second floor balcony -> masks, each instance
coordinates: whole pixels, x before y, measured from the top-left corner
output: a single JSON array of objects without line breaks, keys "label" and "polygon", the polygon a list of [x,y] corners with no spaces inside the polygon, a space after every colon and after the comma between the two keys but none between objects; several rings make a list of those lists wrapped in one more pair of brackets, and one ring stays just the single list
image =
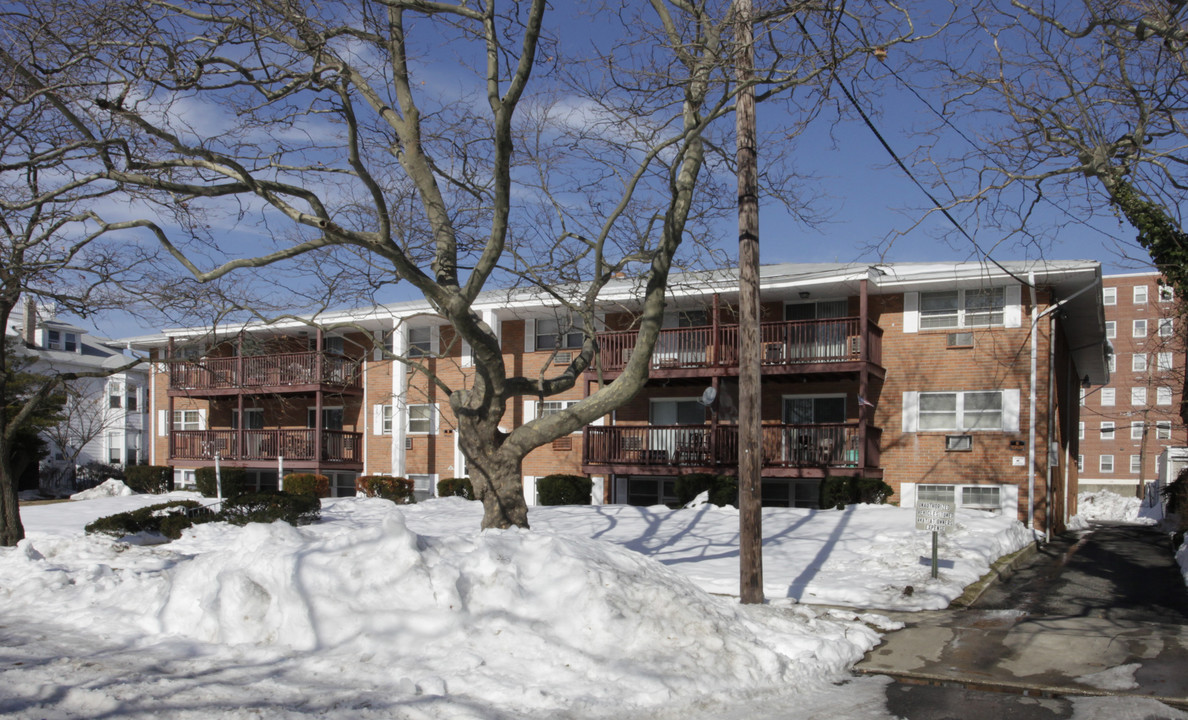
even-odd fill
[{"label": "second floor balcony", "polygon": [[286,461],[328,463],[362,463],[362,433],[330,430],[321,431],[320,443],[317,429],[258,429],[180,430],[169,433],[170,460],[214,461],[216,453],[222,461],[266,461],[274,463],[281,457]]},{"label": "second floor balcony", "polygon": [[334,353],[300,352],[252,356],[215,357],[177,363],[169,365],[170,391],[179,394],[229,394],[245,390],[264,392],[308,392],[320,386],[340,389],[361,389],[360,361]]},{"label": "second floor balcony", "polygon": [[[767,322],[760,325],[761,361],[764,373],[839,372],[854,371],[862,365],[882,366],[882,330],[873,322],[862,323],[857,317],[817,320]],[[662,329],[650,359],[652,377],[736,374],[739,362],[739,325],[723,325]],[[598,333],[602,371],[612,375],[622,371],[636,345],[636,331]]]}]

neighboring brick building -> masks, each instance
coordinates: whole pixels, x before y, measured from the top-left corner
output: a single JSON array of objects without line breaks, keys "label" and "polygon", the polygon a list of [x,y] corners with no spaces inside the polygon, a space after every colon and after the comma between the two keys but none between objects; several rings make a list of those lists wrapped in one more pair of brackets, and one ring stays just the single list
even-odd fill
[{"label": "neighboring brick building", "polygon": [[[762,302],[764,503],[816,507],[823,476],[884,478],[896,492],[892,500],[909,506],[919,499],[952,499],[960,505],[1009,511],[1041,528],[1060,528],[1075,509],[1078,408],[1075,398],[1081,385],[1107,382],[1100,268],[1095,262],[981,264],[779,265],[761,269]],[[210,340],[192,330],[134,340],[158,355],[192,360],[155,366],[153,462],[174,464],[180,479],[212,460],[216,448],[225,464],[246,466],[260,487],[275,486],[279,454],[287,470],[315,470],[333,476],[337,494],[351,493],[356,474],[392,474],[413,478],[421,495],[431,494],[438,479],[467,475],[448,404],[437,385],[385,356],[382,347],[423,366],[441,382],[454,388],[472,372],[468,350],[424,304],[416,301],[319,319],[321,331],[302,324],[255,326]],[[532,452],[524,463],[526,497],[534,504],[536,478],[556,472],[584,472],[595,479],[596,495],[609,502],[669,503],[676,475],[693,472],[734,473],[737,468],[737,272],[722,272],[677,278],[645,390],[610,417]],[[499,293],[474,308],[500,337],[507,366],[525,377],[565,364],[582,339],[538,296]],[[599,334],[600,368],[564,395],[509,405],[505,424],[510,429],[580,400],[599,379],[615,377],[634,344],[629,284],[623,284],[604,318],[607,331]]]},{"label": "neighboring brick building", "polygon": [[1107,489],[1125,495],[1137,495],[1156,478],[1158,456],[1165,447],[1188,445],[1188,434],[1179,415],[1185,368],[1183,330],[1172,288],[1161,285],[1158,272],[1109,275],[1103,278],[1103,300],[1107,337],[1114,351],[1110,359],[1110,384],[1084,392],[1081,411],[1081,490]]}]

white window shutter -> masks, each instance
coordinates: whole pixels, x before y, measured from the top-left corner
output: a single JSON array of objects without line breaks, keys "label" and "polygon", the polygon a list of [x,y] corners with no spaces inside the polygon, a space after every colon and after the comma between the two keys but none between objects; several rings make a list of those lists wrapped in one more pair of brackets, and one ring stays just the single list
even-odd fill
[{"label": "white window shutter", "polygon": [[537,505],[536,486],[536,476],[523,476],[523,484],[525,501],[527,506],[532,507]]},{"label": "white window shutter", "polygon": [[199,429],[204,431],[208,429],[207,426],[207,409],[200,409],[196,412],[198,412],[199,420]]},{"label": "white window shutter", "polygon": [[525,352],[535,352],[536,349],[535,344],[536,331],[534,318],[525,320],[524,340],[525,344],[524,348]]},{"label": "white window shutter", "polygon": [[440,326],[432,326],[430,334],[430,352],[435,355],[440,354]]},{"label": "white window shutter", "polygon": [[461,365],[464,367],[472,367],[474,364],[474,360],[471,346],[467,341],[463,340],[461,344]]},{"label": "white window shutter", "polygon": [[1013,284],[1005,287],[1004,300],[1004,326],[1008,328],[1016,328],[1021,327],[1022,321],[1021,294],[1021,286],[1018,284]]},{"label": "white window shutter", "polygon": [[916,483],[904,482],[900,484],[900,494],[899,496],[900,506],[904,508],[911,508],[915,507],[916,501]]},{"label": "white window shutter", "polygon": [[919,392],[915,391],[908,391],[903,393],[902,412],[902,432],[916,432],[918,428],[919,400]]},{"label": "white window shutter", "polygon": [[383,421],[384,405],[373,405],[373,434],[378,436],[383,434]]},{"label": "white window shutter", "polygon": [[1005,389],[1002,391],[1003,423],[1003,430],[1006,432],[1018,432],[1020,428],[1020,389]]},{"label": "white window shutter", "polygon": [[904,295],[904,306],[903,329],[904,333],[914,333],[918,332],[919,326],[919,292],[906,292]]},{"label": "white window shutter", "polygon": [[441,424],[440,416],[441,416],[439,405],[435,403],[431,405],[430,418],[430,434],[436,434]]},{"label": "white window shutter", "polygon": [[536,418],[536,410],[537,404],[535,400],[525,400],[523,404],[524,408],[523,413],[523,423],[526,424]]},{"label": "white window shutter", "polygon": [[379,361],[383,359],[384,345],[384,338],[383,340],[384,331],[380,330],[377,330],[372,332],[373,340],[373,361]]},{"label": "white window shutter", "polygon": [[157,414],[157,437],[166,437],[168,434],[168,410],[159,410]]}]

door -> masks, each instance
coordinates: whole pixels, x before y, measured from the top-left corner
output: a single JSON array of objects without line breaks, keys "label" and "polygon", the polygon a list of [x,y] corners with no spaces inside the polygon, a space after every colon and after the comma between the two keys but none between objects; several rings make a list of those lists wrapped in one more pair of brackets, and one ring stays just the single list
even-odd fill
[{"label": "door", "polygon": [[[678,447],[689,441],[688,435],[692,432],[704,433],[706,409],[696,400],[677,400],[653,400],[650,404],[649,422],[653,426],[658,426],[649,431],[648,449],[656,453],[651,459],[665,459],[670,462],[676,460]],[[695,426],[692,428],[675,428],[670,426]]]}]

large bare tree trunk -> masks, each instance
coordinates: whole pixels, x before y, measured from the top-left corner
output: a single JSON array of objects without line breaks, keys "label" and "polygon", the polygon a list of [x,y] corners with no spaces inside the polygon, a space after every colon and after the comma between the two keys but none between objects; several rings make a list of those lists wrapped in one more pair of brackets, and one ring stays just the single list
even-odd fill
[{"label": "large bare tree trunk", "polygon": [[11,460],[7,451],[7,443],[0,443],[0,546],[10,547],[16,545],[24,536],[24,531],[19,512],[19,478],[14,475]]}]

